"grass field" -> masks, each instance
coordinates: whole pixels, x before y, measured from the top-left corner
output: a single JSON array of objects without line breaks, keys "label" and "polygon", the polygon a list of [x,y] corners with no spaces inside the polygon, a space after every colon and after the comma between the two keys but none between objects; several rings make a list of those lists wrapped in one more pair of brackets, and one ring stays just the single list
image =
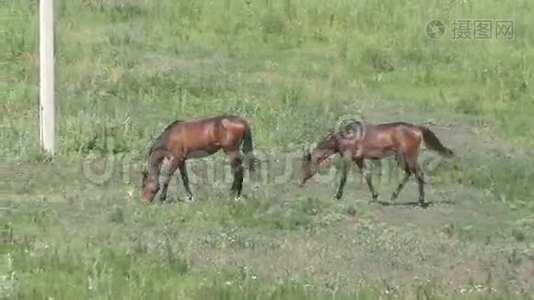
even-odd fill
[{"label": "grass field", "polygon": [[[0,299],[488,299],[525,299],[534,294],[534,161],[532,157],[534,30],[534,3],[530,1],[413,0],[354,1],[284,0],[201,0],[56,0],[57,154],[52,160],[39,151],[38,106],[38,0],[3,0],[0,9],[2,23],[0,110],[0,177]],[[408,183],[395,206],[369,205],[370,194],[355,168],[342,201],[333,200],[339,162],[335,158],[316,179],[300,190],[295,183],[302,148],[313,143],[348,115],[374,122],[399,120],[427,124],[459,157],[440,161],[434,153],[423,150],[427,176],[427,198],[434,204],[425,210],[405,204],[417,199],[415,181]],[[254,185],[246,179],[242,200],[229,197],[229,171],[222,155],[190,162],[196,202],[186,203],[181,182],[171,181],[170,203],[143,206],[139,199],[140,176],[151,141],[172,120],[223,113],[243,114],[253,127],[254,146],[260,159],[260,181]],[[514,39],[496,38],[496,24],[489,40],[454,40],[451,24],[455,19],[513,20]],[[377,184],[381,199],[386,201],[399,180],[387,160],[381,182]],[[431,19],[442,19],[447,30],[441,39],[429,39],[424,29]]]}]

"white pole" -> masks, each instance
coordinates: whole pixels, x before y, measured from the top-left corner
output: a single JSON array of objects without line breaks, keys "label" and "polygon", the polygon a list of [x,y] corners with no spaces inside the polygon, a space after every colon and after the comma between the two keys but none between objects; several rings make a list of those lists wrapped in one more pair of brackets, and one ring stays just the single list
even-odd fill
[{"label": "white pole", "polygon": [[55,73],[54,70],[54,7],[54,0],[40,0],[40,18],[39,26],[40,32],[39,36],[40,40],[40,125],[40,142],[45,151],[54,156],[55,148],[55,127],[54,80]]}]

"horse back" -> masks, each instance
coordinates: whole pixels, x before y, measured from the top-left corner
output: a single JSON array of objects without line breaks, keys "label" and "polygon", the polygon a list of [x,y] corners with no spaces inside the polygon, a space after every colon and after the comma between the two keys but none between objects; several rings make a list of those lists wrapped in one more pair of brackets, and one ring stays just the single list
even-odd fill
[{"label": "horse back", "polygon": [[418,126],[407,122],[388,122],[390,123],[366,124],[365,129],[365,134],[362,143],[368,147],[366,148],[373,148],[377,149],[382,148],[395,149],[399,150],[408,147],[412,147],[419,144],[421,139],[421,133]]},{"label": "horse back", "polygon": [[163,137],[168,145],[169,150],[176,155],[192,157],[200,157],[212,154],[223,148],[228,147],[239,143],[246,127],[246,123],[241,117],[230,115],[222,115],[208,118],[187,120],[176,124],[168,130],[167,134]]}]

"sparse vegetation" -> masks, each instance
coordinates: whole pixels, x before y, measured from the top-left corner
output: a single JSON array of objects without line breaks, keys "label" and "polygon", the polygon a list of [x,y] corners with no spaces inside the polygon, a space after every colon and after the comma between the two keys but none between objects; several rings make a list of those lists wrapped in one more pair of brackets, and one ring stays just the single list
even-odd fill
[{"label": "sparse vegetation", "polygon": [[[476,299],[527,298],[534,293],[534,203],[531,117],[534,113],[532,86],[534,4],[530,1],[371,1],[267,0],[263,1],[109,0],[56,0],[57,156],[51,160],[38,149],[38,0],[5,0],[0,7],[4,42],[0,44],[2,79],[0,83],[0,172],[2,176],[0,206],[0,298],[13,299],[210,299],[375,299],[379,298]],[[288,163],[279,156],[315,142],[348,113],[374,122],[400,120],[430,124],[442,141],[459,153],[457,159],[436,163],[428,152],[421,153],[427,170],[427,198],[435,204],[426,210],[401,205],[381,206],[368,204],[368,192],[355,169],[340,203],[332,199],[337,181],[313,182],[301,190],[294,183],[299,161]],[[246,180],[243,199],[230,199],[226,179],[194,184],[196,203],[177,202],[144,206],[139,200],[139,173],[151,140],[171,120],[233,112],[251,121],[262,177],[256,189]],[[515,39],[451,40],[451,24],[454,19],[513,19]],[[190,163],[197,178],[206,178],[206,167],[215,164],[217,174],[223,173],[222,154],[214,158]],[[447,30],[443,39],[433,40],[425,35],[425,26],[432,18],[444,21]],[[378,187],[381,199],[386,200],[399,177],[387,173]],[[416,199],[416,185],[411,182],[400,195],[399,204]],[[171,200],[184,193],[173,179],[169,193]],[[334,158],[330,171],[340,167]]]}]

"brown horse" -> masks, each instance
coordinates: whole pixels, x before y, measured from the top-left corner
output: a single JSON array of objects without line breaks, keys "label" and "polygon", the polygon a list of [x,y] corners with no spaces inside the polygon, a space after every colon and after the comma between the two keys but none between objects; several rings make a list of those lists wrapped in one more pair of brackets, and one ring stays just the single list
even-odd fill
[{"label": "brown horse", "polygon": [[170,163],[169,169],[170,173],[166,175],[161,189],[160,200],[165,201],[168,187],[172,174],[179,168],[184,187],[187,194],[188,200],[192,200],[193,196],[189,186],[189,181],[186,168],[186,160],[190,158],[199,158],[211,155],[222,149],[230,163],[234,179],[231,189],[232,193],[238,196],[241,194],[244,173],[242,165],[242,157],[239,147],[243,144],[244,161],[247,163],[251,178],[254,172],[254,162],[251,130],[247,122],[241,117],[230,115],[221,115],[208,118],[183,121],[179,120],[173,122],[165,128],[161,134],[157,137],[149,151],[148,170],[142,173],[142,184],[143,200],[148,203],[152,202],[160,187],[158,180],[163,159],[167,158]]},{"label": "brown horse", "polygon": [[367,168],[366,159],[378,161],[384,157],[395,156],[400,168],[404,169],[405,175],[392,195],[391,200],[395,200],[411,175],[415,174],[418,181],[419,193],[419,204],[425,207],[424,190],[424,174],[418,162],[418,158],[421,140],[423,140],[426,146],[446,157],[455,156],[452,150],[444,146],[432,131],[426,127],[402,122],[376,124],[364,123],[357,121],[353,121],[340,131],[331,133],[321,140],[313,151],[305,155],[299,180],[299,186],[304,186],[305,182],[317,172],[321,163],[334,154],[339,153],[343,158],[342,174],[338,190],[335,199],[341,199],[350,163],[355,162],[366,181],[374,201],[378,200],[378,194],[375,190],[371,181],[371,174]]}]

